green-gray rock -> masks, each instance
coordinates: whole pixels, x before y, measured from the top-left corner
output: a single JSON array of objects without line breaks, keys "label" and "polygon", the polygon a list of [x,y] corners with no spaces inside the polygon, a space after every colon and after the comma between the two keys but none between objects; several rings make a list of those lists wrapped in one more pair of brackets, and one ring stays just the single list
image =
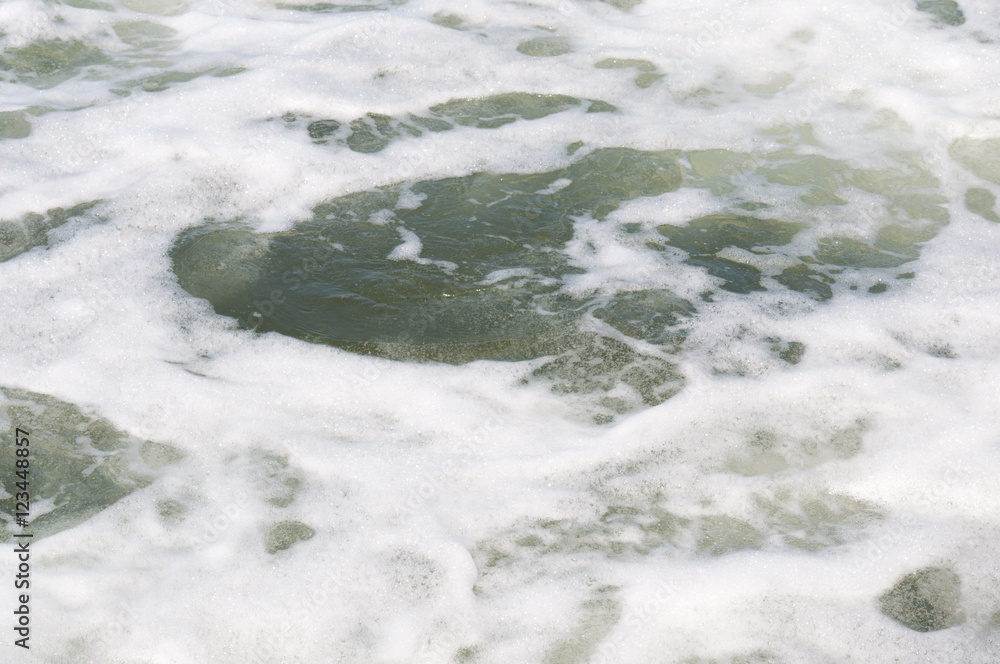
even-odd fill
[{"label": "green-gray rock", "polygon": [[996,202],[996,197],[991,191],[981,188],[971,188],[966,192],[965,199],[965,205],[968,210],[981,216],[989,221],[1000,223],[1000,218],[994,209]]},{"label": "green-gray rock", "polygon": [[953,142],[949,149],[950,156],[977,176],[996,184],[1000,184],[1000,138],[980,139],[962,138]]},{"label": "green-gray rock", "polygon": [[269,554],[274,554],[279,551],[286,550],[298,542],[311,539],[315,534],[315,530],[306,524],[296,520],[289,520],[276,523],[268,530],[266,537],[266,549]]},{"label": "green-gray rock", "polygon": [[540,37],[524,41],[518,45],[517,50],[523,54],[535,57],[549,57],[561,55],[571,52],[572,50],[569,40],[564,37],[550,36],[552,37]]},{"label": "green-gray rock", "polygon": [[941,630],[964,622],[964,616],[960,608],[961,596],[961,581],[959,576],[949,569],[937,567],[927,567],[906,575],[891,589],[880,597],[880,612],[914,631],[927,632]]},{"label": "green-gray rock", "polygon": [[27,119],[25,113],[21,111],[10,111],[8,112],[0,112],[0,139],[17,139],[24,138],[30,135],[31,129],[31,124]]},{"label": "green-gray rock", "polygon": [[942,23],[952,26],[958,26],[964,24],[966,19],[959,5],[953,0],[918,0],[916,7],[918,11],[924,12],[934,16]]}]

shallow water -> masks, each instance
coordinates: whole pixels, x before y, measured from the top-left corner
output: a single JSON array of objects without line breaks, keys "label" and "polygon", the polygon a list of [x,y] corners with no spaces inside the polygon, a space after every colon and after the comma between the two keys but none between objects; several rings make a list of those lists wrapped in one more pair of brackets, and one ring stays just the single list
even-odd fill
[{"label": "shallow water", "polygon": [[[997,17],[986,0],[847,3],[618,1],[277,3],[263,0],[17,0],[0,4],[0,368],[0,424],[5,429],[2,536],[13,548],[13,428],[32,430],[32,652],[3,641],[4,661],[147,662],[993,662],[1000,653],[996,554],[1000,329],[997,254],[1000,249]],[[11,606],[15,554],[0,557]]]}]

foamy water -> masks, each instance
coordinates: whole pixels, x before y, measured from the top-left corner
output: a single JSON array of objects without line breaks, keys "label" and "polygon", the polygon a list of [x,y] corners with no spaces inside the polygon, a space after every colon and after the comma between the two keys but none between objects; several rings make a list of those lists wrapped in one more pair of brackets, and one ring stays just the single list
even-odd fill
[{"label": "foamy water", "polygon": [[[0,4],[0,409],[3,434],[3,662],[665,662],[992,662],[1000,658],[998,569],[1000,440],[1000,64],[996,5],[985,0],[847,3],[626,1],[295,3],[177,0],[9,0]],[[13,428],[32,430],[31,652],[14,647]]]}]

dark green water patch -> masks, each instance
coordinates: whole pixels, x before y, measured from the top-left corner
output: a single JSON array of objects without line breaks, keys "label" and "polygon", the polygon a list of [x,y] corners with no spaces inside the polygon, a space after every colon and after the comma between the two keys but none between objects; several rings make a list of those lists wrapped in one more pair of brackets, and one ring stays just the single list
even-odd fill
[{"label": "dark green water patch", "polygon": [[565,168],[538,174],[476,174],[348,195],[315,207],[312,218],[285,232],[258,235],[234,225],[210,224],[183,234],[171,253],[179,284],[192,295],[209,300],[218,313],[238,319],[244,326],[394,359],[462,363],[482,359],[517,361],[551,355],[557,358],[535,372],[565,394],[618,390],[605,410],[611,413],[661,401],[678,390],[678,377],[671,363],[620,341],[581,331],[579,324],[589,311],[625,336],[666,347],[678,338],[660,327],[675,326],[694,311],[690,304],[667,293],[624,296],[621,300],[569,297],[560,291],[566,277],[583,271],[572,266],[563,248],[573,238],[574,217],[588,215],[601,219],[625,201],[675,190],[682,180],[676,152],[644,152],[619,148],[594,151]]},{"label": "dark green water patch", "polygon": [[[46,395],[12,388],[0,388],[0,427],[4,440],[13,441],[16,427],[29,432],[30,461],[27,478],[30,502],[28,531],[38,539],[78,525],[139,488],[149,485],[162,467],[180,460],[184,454],[172,446],[138,439],[116,428],[107,420],[81,411],[78,407]],[[12,445],[0,465],[3,472],[3,488],[11,497],[0,499],[0,538],[10,542],[12,532],[25,532],[13,523],[16,496],[24,490],[16,484],[23,480],[16,475],[15,458]]]},{"label": "dark green water patch", "polygon": [[780,359],[790,364],[798,364],[801,360],[805,353],[806,347],[802,342],[794,341],[783,342],[777,339],[771,338],[766,338],[765,341],[772,343],[770,349],[773,353],[777,354]]},{"label": "dark green water patch", "polygon": [[540,174],[477,174],[349,195],[315,207],[312,218],[287,232],[262,235],[231,227],[206,227],[184,235],[174,250],[174,267],[183,288],[209,300],[217,310],[261,331],[272,330],[357,351],[401,359],[435,360],[458,364],[476,359],[521,360],[559,352],[589,304],[558,293],[564,276],[581,271],[570,266],[562,247],[573,237],[573,216],[591,214],[601,218],[626,200],[676,190],[681,177],[674,152],[652,153],[621,149],[598,150],[564,169]]},{"label": "dark green water patch", "polygon": [[315,530],[306,524],[299,521],[287,520],[276,523],[269,528],[266,535],[265,547],[269,554],[275,554],[280,551],[287,550],[300,541],[307,541],[315,535]]},{"label": "dark green water patch", "polygon": [[0,57],[0,71],[5,71],[15,75],[15,80],[39,89],[48,89],[76,76],[86,67],[110,62],[110,58],[97,49],[77,40],[65,41],[60,39],[36,41],[22,47],[5,51]]},{"label": "dark green water patch", "polygon": [[551,57],[561,55],[572,52],[572,47],[569,40],[565,37],[553,36],[544,36],[523,41],[517,46],[517,51],[523,54],[534,57]]},{"label": "dark green water patch", "polygon": [[654,64],[648,60],[640,59],[631,59],[607,58],[595,63],[594,67],[600,69],[617,69],[634,68],[638,73],[634,81],[637,86],[641,88],[648,88],[666,75],[659,72]]},{"label": "dark green water patch", "polygon": [[917,10],[934,16],[940,23],[951,26],[959,26],[964,24],[966,19],[960,6],[953,0],[918,0],[916,4]]},{"label": "dark green water patch", "polygon": [[830,284],[834,283],[834,279],[827,274],[810,269],[807,265],[801,264],[787,268],[774,278],[780,283],[791,290],[809,294],[820,300],[830,299],[833,294]]},{"label": "dark green water patch", "polygon": [[118,21],[113,26],[113,30],[120,39],[127,44],[139,49],[153,49],[160,50],[174,45],[172,38],[178,34],[174,29],[148,20]]},{"label": "dark green water patch", "polygon": [[668,238],[671,245],[695,255],[713,254],[727,247],[735,247],[750,250],[759,247],[789,244],[798,232],[806,227],[805,223],[783,221],[728,214],[717,214],[691,220],[686,226],[662,225],[657,228],[658,232]]},{"label": "dark green water patch", "polygon": [[[373,112],[349,121],[328,118],[314,121],[307,126],[307,133],[314,143],[343,145],[356,152],[373,153],[381,151],[394,140],[403,137],[418,137],[427,132],[435,133],[451,130],[459,126],[487,129],[497,128],[521,120],[534,120],[579,107],[591,112],[610,112],[616,110],[614,106],[598,100],[583,100],[564,95],[552,95],[517,92],[478,98],[455,99],[431,107],[422,114],[410,114],[404,117],[394,117]],[[298,119],[293,114],[285,117],[286,122],[294,122]]]},{"label": "dark green water patch", "polygon": [[761,274],[760,270],[752,266],[727,259],[714,256],[691,256],[685,261],[687,264],[703,268],[712,276],[722,280],[721,288],[730,292],[744,294],[766,290],[760,283]]},{"label": "dark green water patch", "polygon": [[117,10],[114,6],[110,4],[102,2],[97,2],[93,0],[63,0],[63,4],[73,7],[85,9],[93,9],[112,12]]},{"label": "dark green water patch", "polygon": [[916,255],[895,255],[872,247],[861,241],[847,237],[834,237],[820,239],[814,256],[824,263],[839,266],[863,268],[888,268],[897,267],[914,259]]},{"label": "dark green water patch", "polygon": [[276,3],[275,7],[278,9],[317,13],[349,13],[385,10],[392,6],[405,4],[405,0],[393,0],[387,3],[365,4],[307,3]]},{"label": "dark green water patch", "polygon": [[0,112],[0,139],[16,139],[25,138],[30,135],[31,129],[31,124],[23,111],[9,111],[7,112]]},{"label": "dark green water patch", "polygon": [[555,393],[568,395],[605,394],[590,406],[593,418],[599,423],[611,422],[615,416],[646,406],[654,406],[674,396],[683,387],[683,378],[673,363],[666,359],[637,352],[629,344],[592,333],[575,335],[568,332],[553,349],[562,352],[534,372],[532,377],[546,379]]},{"label": "dark green water patch", "polygon": [[642,0],[599,0],[603,3],[624,11],[627,11],[641,4]]},{"label": "dark green water patch", "polygon": [[690,302],[671,294],[660,291],[637,291],[619,294],[592,312],[594,317],[607,323],[629,337],[660,345],[677,345],[683,338],[675,328],[696,312]]},{"label": "dark green water patch", "polygon": [[[835,160],[787,152],[757,158],[719,150],[694,153],[607,148],[588,153],[577,143],[572,164],[545,173],[486,173],[401,184],[345,196],[317,205],[308,219],[281,233],[256,234],[237,223],[209,223],[179,236],[171,252],[177,280],[188,293],[208,300],[217,313],[237,319],[244,327],[402,361],[431,361],[460,364],[478,360],[520,361],[546,357],[529,378],[546,382],[556,393],[589,396],[595,421],[669,399],[683,383],[670,354],[681,352],[696,307],[667,290],[624,287],[619,292],[569,292],[568,284],[585,270],[576,263],[582,250],[575,235],[577,221],[595,222],[632,249],[658,253],[657,259],[685,263],[706,273],[715,285],[703,294],[704,301],[787,288],[821,302],[848,288],[876,294],[888,290],[889,270],[914,260],[940,227],[938,198],[921,170],[861,171]],[[674,191],[685,186],[730,192],[718,213],[675,224],[608,218],[625,203]],[[434,108],[436,121],[479,126],[515,106],[526,120],[583,103],[567,96],[501,95],[496,98],[454,101]],[[823,233],[808,222],[811,208],[802,204],[799,186],[845,199],[850,187],[883,196],[885,222],[868,217],[862,231],[839,220]],[[354,137],[373,148],[396,119],[370,116],[369,135],[331,119],[308,125],[313,140]],[[764,179],[789,197],[789,205],[751,201],[738,195],[740,178],[757,188]],[[801,343],[764,339],[777,366],[799,363],[806,349]],[[850,207],[830,204],[852,222]]]},{"label": "dark green water patch", "polygon": [[208,72],[179,72],[168,71],[157,74],[134,81],[130,83],[139,87],[144,91],[149,92],[160,92],[166,90],[173,84],[188,82]]},{"label": "dark green water patch", "polygon": [[68,208],[52,208],[44,214],[33,213],[26,215],[19,221],[0,221],[0,263],[9,260],[35,247],[47,244],[50,231],[65,224],[71,220],[85,215],[101,201],[90,201]]},{"label": "dark green water patch", "polygon": [[995,195],[989,190],[981,188],[970,188],[965,195],[965,205],[968,210],[981,216],[989,221],[1000,223],[1000,218],[995,211],[996,199]]},{"label": "dark green water patch", "polygon": [[438,12],[431,17],[430,21],[436,25],[457,30],[463,30],[465,26],[465,20],[459,15],[441,12]]},{"label": "dark green water patch", "polygon": [[1000,138],[977,139],[971,138],[960,138],[953,142],[949,148],[949,154],[956,161],[976,175],[995,184],[1000,184]]}]

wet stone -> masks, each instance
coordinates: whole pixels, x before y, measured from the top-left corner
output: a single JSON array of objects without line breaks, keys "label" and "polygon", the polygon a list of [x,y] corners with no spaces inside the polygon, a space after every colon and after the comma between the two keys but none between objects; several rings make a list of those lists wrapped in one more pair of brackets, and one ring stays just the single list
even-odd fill
[{"label": "wet stone", "polygon": [[860,241],[845,237],[821,238],[814,256],[823,263],[846,267],[873,268],[886,268],[897,267],[912,260],[916,256],[899,256],[880,251]]},{"label": "wet stone", "polygon": [[348,13],[374,11],[380,11],[385,9],[386,7],[380,4],[346,4],[324,3],[303,4],[287,3],[277,3],[275,8],[296,11],[319,13]]},{"label": "wet stone", "polygon": [[205,72],[166,72],[152,76],[133,82],[146,92],[161,92],[167,90],[173,83],[182,83],[190,81],[202,75]]},{"label": "wet stone", "polygon": [[121,0],[122,4],[129,9],[139,12],[149,14],[167,16],[174,16],[184,13],[190,5],[190,0]]},{"label": "wet stone", "polygon": [[763,535],[748,523],[725,515],[704,517],[701,521],[701,534],[698,540],[698,550],[716,556],[743,550],[751,550],[759,548],[763,541]]},{"label": "wet stone", "polygon": [[971,188],[966,192],[965,199],[965,205],[968,210],[979,215],[990,222],[1000,223],[1000,216],[995,212],[996,199],[995,195],[989,190],[981,188]]},{"label": "wet stone", "polygon": [[452,130],[459,126],[481,129],[495,129],[522,120],[535,120],[578,107],[584,107],[588,113],[616,111],[616,107],[599,100],[582,100],[570,96],[512,92],[485,97],[453,99],[431,107],[420,114],[410,113],[404,118],[371,113],[351,121],[342,129],[344,123],[334,119],[317,120],[307,126],[308,135],[317,144],[337,143],[360,153],[374,153],[385,149],[392,141],[405,136],[420,137],[425,131],[440,132]]},{"label": "wet stone", "polygon": [[383,115],[370,113],[364,118],[357,119],[349,123],[352,133],[346,140],[347,146],[353,151],[363,153],[371,153],[378,152],[384,149],[398,133],[392,126],[391,118]]},{"label": "wet stone", "polygon": [[599,69],[612,69],[633,68],[639,72],[635,79],[635,84],[641,88],[648,88],[657,81],[665,77],[665,75],[657,71],[656,67],[652,62],[641,59],[629,59],[607,58],[596,63],[594,66]]},{"label": "wet stone", "polygon": [[896,583],[894,587],[879,598],[881,613],[910,629],[920,632],[927,632],[945,629],[964,622],[964,616],[960,608],[961,596],[961,581],[959,576],[949,569],[937,567],[927,567],[906,575]]},{"label": "wet stone", "polygon": [[656,291],[639,291],[620,295],[593,312],[594,317],[607,323],[627,336],[657,344],[669,344],[679,342],[683,337],[678,331],[669,329],[680,324],[696,312],[692,304],[669,293]]},{"label": "wet stone", "polygon": [[917,258],[919,254],[919,245],[932,239],[938,230],[936,224],[929,224],[922,226],[906,226],[899,224],[890,224],[879,229],[873,246],[879,250],[894,253],[902,257]]},{"label": "wet stone", "polygon": [[944,24],[952,26],[958,26],[964,24],[966,19],[963,12],[958,4],[953,0],[918,0],[916,4],[917,10],[931,15]]},{"label": "wet stone", "polygon": [[600,0],[600,1],[623,11],[627,11],[641,4],[642,0]]},{"label": "wet stone", "polygon": [[814,271],[805,265],[801,264],[786,269],[780,274],[774,277],[776,281],[788,288],[795,291],[810,294],[820,300],[830,299],[832,295],[832,289],[830,284],[834,283],[834,279],[821,272]]},{"label": "wet stone", "polygon": [[692,256],[684,262],[690,265],[704,268],[711,276],[722,279],[724,283],[720,287],[724,290],[740,294],[747,294],[752,292],[766,290],[760,285],[761,272],[755,267],[726,259],[713,256]]},{"label": "wet stone", "polygon": [[136,21],[123,21],[115,23],[112,27],[114,31],[122,41],[132,46],[148,48],[163,45],[165,41],[175,36],[177,32],[167,26],[144,20]]},{"label": "wet stone", "polygon": [[[611,390],[620,382],[633,388],[638,394],[644,404],[650,406],[659,404],[675,394],[683,383],[681,377],[672,363],[661,359],[645,356],[635,351],[627,344],[609,338],[591,334],[586,334],[568,344],[572,349],[536,370],[533,375],[551,380],[553,392],[565,394],[578,394]],[[622,412],[634,409],[636,405],[623,397],[619,403],[604,401],[605,407]]]},{"label": "wet stone", "polygon": [[27,137],[31,131],[31,124],[27,119],[25,113],[20,111],[11,111],[7,112],[0,112],[0,139],[18,139]]},{"label": "wet stone", "polygon": [[641,73],[635,77],[635,82],[636,86],[644,89],[649,87],[666,76],[665,74],[659,73]]},{"label": "wet stone", "polygon": [[309,137],[317,142],[322,142],[323,139],[335,133],[340,128],[341,123],[335,120],[319,120],[308,125],[307,130]]},{"label": "wet stone", "polygon": [[551,95],[528,93],[507,93],[488,97],[480,98],[457,99],[431,107],[430,110],[434,115],[448,117],[463,126],[477,126],[481,128],[489,128],[500,118],[520,118],[529,120],[542,118],[580,105],[580,99],[564,95]]},{"label": "wet stone", "polygon": [[788,363],[793,365],[799,363],[804,355],[806,350],[806,346],[802,342],[794,341],[789,342],[772,346],[772,351],[776,352],[779,358]]},{"label": "wet stone", "polygon": [[270,527],[266,536],[265,546],[268,553],[273,554],[290,548],[298,542],[311,539],[315,534],[315,530],[306,524],[295,520],[285,520],[277,523]]},{"label": "wet stone", "polygon": [[165,499],[156,502],[157,511],[164,522],[171,525],[175,525],[184,521],[188,512],[188,507],[179,501],[172,499]]},{"label": "wet stone", "polygon": [[448,14],[439,12],[431,18],[431,22],[437,25],[448,28],[458,30],[463,29],[464,21],[462,17],[454,14]]},{"label": "wet stone", "polygon": [[887,291],[889,287],[885,282],[879,282],[868,288],[868,292],[874,294],[879,294],[883,293]]},{"label": "wet stone", "polygon": [[791,222],[728,214],[720,214],[693,219],[685,226],[662,225],[657,228],[658,232],[669,239],[671,245],[693,254],[710,254],[715,253],[727,247],[750,249],[757,247],[787,245],[797,233],[806,227],[804,223]]},{"label": "wet stone", "polygon": [[572,52],[572,48],[568,39],[564,37],[550,36],[552,37],[539,37],[521,42],[517,47],[517,51],[526,55],[537,57],[551,57],[561,55]]},{"label": "wet stone", "polygon": [[111,12],[116,11],[115,7],[107,3],[97,2],[94,0],[64,0],[65,4],[72,7],[87,9],[92,9]]},{"label": "wet stone", "polygon": [[1000,138],[983,139],[961,138],[952,143],[949,149],[950,156],[963,166],[976,175],[995,184],[1000,184]]}]

